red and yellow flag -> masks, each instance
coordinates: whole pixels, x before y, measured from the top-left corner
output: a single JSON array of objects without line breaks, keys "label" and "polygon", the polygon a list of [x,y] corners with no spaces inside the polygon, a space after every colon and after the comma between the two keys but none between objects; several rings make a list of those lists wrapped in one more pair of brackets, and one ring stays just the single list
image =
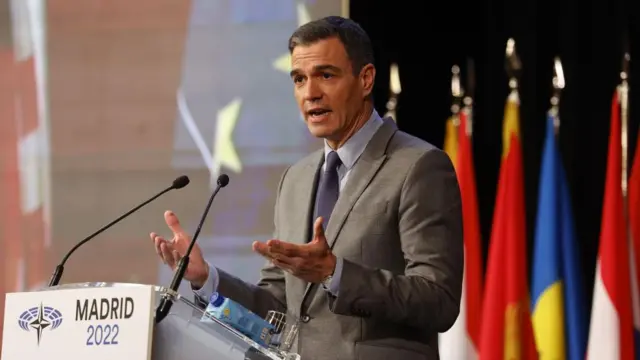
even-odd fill
[{"label": "red and yellow flag", "polygon": [[632,238],[635,251],[636,277],[640,283],[640,131],[639,131],[636,144],[636,149],[631,170],[631,174],[628,186],[628,204],[630,225]]},{"label": "red and yellow flag", "polygon": [[483,302],[482,321],[480,335],[479,360],[525,360],[538,359],[531,324],[526,255],[526,238],[522,155],[519,126],[519,100],[517,91],[512,91],[506,103],[503,127],[503,155],[498,186],[498,192],[495,206],[486,277],[486,284]]}]

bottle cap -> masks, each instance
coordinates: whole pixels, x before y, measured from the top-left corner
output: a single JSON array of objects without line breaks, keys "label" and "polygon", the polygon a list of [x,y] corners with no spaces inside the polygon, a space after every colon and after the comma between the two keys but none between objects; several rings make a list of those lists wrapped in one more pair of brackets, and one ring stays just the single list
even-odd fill
[{"label": "bottle cap", "polygon": [[225,297],[216,292],[215,292],[211,295],[209,303],[213,306],[216,307],[218,307],[222,305],[225,299]]}]

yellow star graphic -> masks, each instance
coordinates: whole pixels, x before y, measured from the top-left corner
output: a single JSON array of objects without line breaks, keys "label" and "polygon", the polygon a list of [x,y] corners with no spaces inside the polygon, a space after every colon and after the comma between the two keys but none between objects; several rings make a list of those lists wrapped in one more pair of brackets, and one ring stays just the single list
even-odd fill
[{"label": "yellow star graphic", "polygon": [[[274,61],[272,65],[276,70],[281,71],[285,73],[289,73],[291,68],[290,54],[287,52],[279,57]],[[311,21],[311,18],[309,12],[305,3],[297,3],[297,12],[298,26],[303,25]]]},{"label": "yellow star graphic", "polygon": [[240,113],[242,101],[239,97],[235,99],[218,111],[217,118],[213,152],[212,157],[212,175],[216,177],[220,172],[220,168],[224,166],[237,173],[241,172],[242,168],[242,164],[233,141],[233,132]]}]

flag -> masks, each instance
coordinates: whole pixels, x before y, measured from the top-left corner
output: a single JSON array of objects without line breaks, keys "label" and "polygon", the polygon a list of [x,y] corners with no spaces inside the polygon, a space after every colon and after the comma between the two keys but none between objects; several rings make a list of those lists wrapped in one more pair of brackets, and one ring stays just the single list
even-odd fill
[{"label": "flag", "polygon": [[636,148],[628,186],[628,209],[631,234],[632,240],[630,243],[632,247],[632,267],[631,271],[632,281],[632,297],[634,337],[635,360],[640,359],[640,302],[638,285],[640,282],[640,267],[637,266],[640,264],[640,140],[640,130],[636,142]]},{"label": "flag", "polygon": [[464,238],[465,255],[464,272],[460,313],[453,327],[446,332],[440,335],[440,356],[442,360],[474,360],[478,358],[477,348],[479,341],[482,292],[482,273],[479,217],[478,210],[471,138],[470,130],[471,108],[467,106],[460,114],[457,140],[459,140],[459,149],[453,150],[457,156],[454,161],[457,166],[456,170],[462,198]]},{"label": "flag", "polygon": [[19,207],[22,221],[23,235],[22,239],[26,254],[21,260],[20,270],[24,290],[36,288],[43,285],[45,280],[45,245],[49,229],[45,220],[44,207],[45,203],[44,186],[48,176],[45,172],[44,140],[45,134],[38,112],[37,78],[34,59],[32,55],[26,58],[17,60],[14,67],[16,81],[15,96],[20,99],[16,106],[16,112],[21,115],[16,119],[16,126],[19,130],[16,134],[16,141],[18,160],[20,195]]},{"label": "flag", "polygon": [[554,117],[550,114],[547,119],[546,134],[540,177],[538,210],[534,246],[532,289],[533,328],[540,359],[547,360],[565,359],[572,360],[584,360],[586,345],[586,331],[587,315],[576,242],[574,225],[569,191],[561,158],[554,132]]},{"label": "flag", "polygon": [[457,115],[453,115],[447,119],[446,124],[445,133],[445,137],[443,149],[449,156],[454,166],[457,167],[458,158],[459,138],[459,126],[455,123],[459,121],[459,117]]},{"label": "flag", "polygon": [[0,94],[3,112],[0,127],[0,137],[2,141],[3,173],[0,189],[3,193],[0,198],[7,199],[3,208],[4,220],[2,226],[7,228],[4,265],[5,291],[20,291],[41,287],[45,280],[45,250],[50,233],[47,211],[49,188],[48,136],[46,126],[46,87],[44,83],[44,71],[41,57],[43,50],[41,29],[32,26],[42,14],[37,11],[37,6],[31,8],[24,2],[11,2],[11,22],[13,34],[8,43],[0,48],[0,78],[4,79]]},{"label": "flag", "polygon": [[[18,239],[20,239],[19,212],[15,205],[19,201],[18,192],[18,175],[15,170],[16,166],[15,145],[13,139],[15,133],[9,132],[12,121],[0,121],[0,217],[0,245],[3,250],[0,256],[0,324],[3,324],[5,293],[14,290],[16,263],[16,257],[21,256],[21,245]],[[13,119],[13,100],[12,96],[13,78],[12,73],[13,55],[12,50],[0,47],[0,95],[0,119]],[[0,326],[0,338],[2,335],[2,326]],[[0,341],[0,348],[3,346]]]},{"label": "flag", "polygon": [[519,129],[519,101],[518,94],[515,90],[510,94],[505,107],[503,130],[503,137],[507,142],[503,143],[504,150],[500,172],[490,245],[482,310],[482,322],[480,335],[479,354],[480,360],[527,360],[537,358],[531,322],[527,284],[526,243],[522,158]]},{"label": "flag", "polygon": [[[629,182],[629,216],[631,229],[635,247],[636,249],[640,249],[640,131],[639,131],[636,143],[636,149],[631,170],[631,174]],[[640,259],[636,258],[636,264]],[[637,276],[640,279],[640,272]]]},{"label": "flag", "polygon": [[629,360],[634,359],[634,354],[630,272],[628,231],[625,221],[621,180],[621,132],[618,95],[616,91],[613,97],[605,187],[600,234],[599,248],[594,285],[590,327],[587,350],[587,360]]}]

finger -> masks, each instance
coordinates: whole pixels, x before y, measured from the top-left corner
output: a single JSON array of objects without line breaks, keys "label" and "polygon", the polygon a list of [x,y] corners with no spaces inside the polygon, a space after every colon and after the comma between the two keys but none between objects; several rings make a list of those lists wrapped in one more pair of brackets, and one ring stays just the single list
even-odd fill
[{"label": "finger", "polygon": [[174,237],[178,238],[186,235],[185,231],[183,229],[180,224],[179,220],[175,214],[171,211],[167,210],[164,214],[165,221],[167,225],[173,233],[175,235]]},{"label": "finger", "polygon": [[297,277],[306,275],[310,273],[310,269],[304,266],[304,260],[300,258],[280,258],[272,260],[272,263],[276,266],[288,272]]},{"label": "finger", "polygon": [[162,257],[164,262],[172,268],[174,267],[175,263],[172,253],[167,244],[163,242],[160,246]]},{"label": "finger", "polygon": [[296,258],[288,257],[280,254],[276,254],[272,256],[272,261],[276,261],[279,263],[284,264],[292,268],[296,268],[300,262],[300,258]]},{"label": "finger", "polygon": [[273,259],[275,260],[272,260],[272,263],[279,268],[280,268],[288,272],[293,274],[297,272],[296,271],[293,266],[290,265],[277,259]]},{"label": "finger", "polygon": [[154,234],[154,233],[151,235],[155,235],[153,238],[154,243],[157,255],[158,254],[162,259],[162,255],[161,244],[166,243],[166,240],[160,236]]},{"label": "finger", "polygon": [[308,256],[308,246],[289,243],[278,240],[270,240],[266,242],[269,250],[272,254],[278,254],[283,255],[289,257],[304,257]]},{"label": "finger", "polygon": [[319,217],[315,220],[314,225],[314,232],[313,241],[322,240],[326,241],[323,224],[324,220],[323,217]]},{"label": "finger", "polygon": [[178,252],[174,250],[173,252],[172,250],[172,255],[174,263],[178,264],[177,263],[181,260],[179,259],[181,258]]},{"label": "finger", "polygon": [[166,242],[167,240],[163,237],[155,233],[151,233],[150,235],[151,239],[155,242]]},{"label": "finger", "polygon": [[166,246],[167,245],[163,242],[157,242],[156,245],[156,250],[163,263],[167,264],[167,262],[164,256],[164,249]]},{"label": "finger", "polygon": [[256,241],[254,241],[252,245],[253,250],[261,255],[270,259],[271,257],[270,253],[269,252],[269,247],[264,243]]}]

